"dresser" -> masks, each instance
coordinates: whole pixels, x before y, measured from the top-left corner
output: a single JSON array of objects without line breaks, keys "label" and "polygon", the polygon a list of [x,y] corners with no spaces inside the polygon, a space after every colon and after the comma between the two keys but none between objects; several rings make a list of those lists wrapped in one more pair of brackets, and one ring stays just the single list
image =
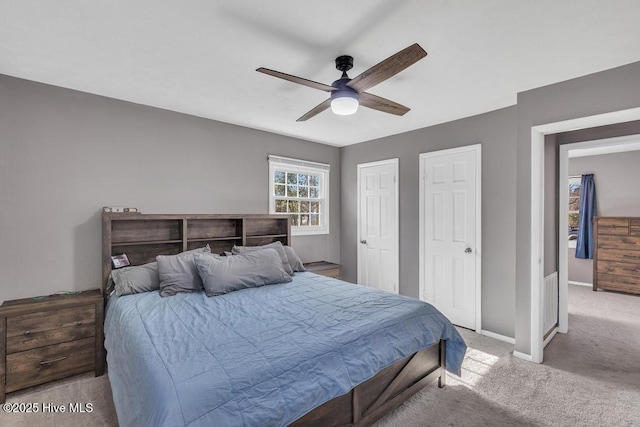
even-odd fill
[{"label": "dresser", "polygon": [[72,294],[47,296],[6,301],[0,307],[0,399],[3,403],[7,393],[88,371],[95,371],[96,377],[104,373],[103,326],[104,301],[100,289]]},{"label": "dresser", "polygon": [[593,271],[593,290],[602,289],[636,294],[640,294],[640,217],[594,217],[594,248]]}]

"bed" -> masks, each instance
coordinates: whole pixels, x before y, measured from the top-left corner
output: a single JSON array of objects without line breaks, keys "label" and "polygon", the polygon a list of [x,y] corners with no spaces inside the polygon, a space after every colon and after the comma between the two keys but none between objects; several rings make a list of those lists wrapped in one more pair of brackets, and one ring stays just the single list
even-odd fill
[{"label": "bed", "polygon": [[[445,369],[458,374],[467,346],[449,321],[430,305],[412,298],[387,293],[307,272],[295,272],[292,281],[243,289],[208,298],[204,292],[183,293],[163,298],[158,291],[110,297],[106,308],[105,331],[108,371],[120,426],[194,426],[369,425],[395,408],[425,385],[437,380],[440,387],[445,385]],[[260,215],[128,215],[104,214],[103,219],[103,271],[106,285],[111,268],[110,256],[126,253],[132,265],[141,265],[159,255],[191,250],[205,243],[217,254],[236,244],[261,245],[271,242],[289,243],[290,229],[287,217]]]}]

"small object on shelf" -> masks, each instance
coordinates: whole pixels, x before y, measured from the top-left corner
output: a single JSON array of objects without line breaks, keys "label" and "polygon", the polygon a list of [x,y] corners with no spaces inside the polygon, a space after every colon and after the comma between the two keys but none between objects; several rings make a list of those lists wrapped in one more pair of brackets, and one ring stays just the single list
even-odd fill
[{"label": "small object on shelf", "polygon": [[337,278],[341,278],[341,266],[342,265],[325,261],[318,261],[314,262],[306,263],[303,264],[306,270],[310,272],[328,277]]},{"label": "small object on shelf", "polygon": [[112,263],[114,268],[116,269],[128,266],[130,265],[130,261],[125,253],[122,253],[122,254],[111,256]]},{"label": "small object on shelf", "polygon": [[138,209],[134,207],[110,207],[107,206],[103,207],[103,212],[108,213],[137,213]]},{"label": "small object on shelf", "polygon": [[0,402],[5,402],[5,394],[11,392],[89,371],[94,371],[96,376],[101,376],[104,372],[103,325],[104,301],[100,289],[69,294],[49,295],[43,298],[28,298],[6,301],[0,307],[0,326],[0,342],[5,344],[0,346]]}]

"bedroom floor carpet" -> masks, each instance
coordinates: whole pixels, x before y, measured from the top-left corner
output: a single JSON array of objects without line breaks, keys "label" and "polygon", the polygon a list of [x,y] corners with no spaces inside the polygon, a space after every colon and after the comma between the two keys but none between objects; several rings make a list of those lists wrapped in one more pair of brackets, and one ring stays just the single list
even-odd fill
[{"label": "bedroom floor carpet", "polygon": [[571,285],[569,291],[569,333],[556,335],[544,350],[544,364],[534,364],[511,356],[514,346],[460,329],[469,348],[462,367],[462,377],[448,376],[448,386],[440,390],[423,390],[397,410],[378,423],[376,427],[447,426],[640,426],[640,297],[606,292],[594,292],[588,287]]},{"label": "bedroom floor carpet", "polygon": [[[640,426],[640,297],[604,292],[592,292],[590,288],[570,285],[569,300],[569,334],[557,334],[545,350],[545,361],[541,366],[512,357],[513,346],[460,328],[469,348],[463,366],[462,378],[449,375],[445,389],[429,386],[377,424],[376,427],[470,426]],[[50,403],[67,406],[67,413],[0,414],[0,426],[32,427],[49,426],[117,426],[108,377],[94,378],[91,373],[10,394],[6,402],[19,402]],[[68,413],[68,403],[93,403],[92,413]]]}]

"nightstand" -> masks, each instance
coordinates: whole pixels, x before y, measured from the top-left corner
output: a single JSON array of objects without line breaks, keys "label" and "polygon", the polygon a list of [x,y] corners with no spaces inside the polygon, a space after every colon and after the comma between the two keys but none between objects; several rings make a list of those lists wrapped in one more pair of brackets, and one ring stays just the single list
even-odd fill
[{"label": "nightstand", "polygon": [[18,390],[89,371],[94,371],[97,377],[104,374],[103,327],[104,301],[100,290],[92,290],[70,295],[57,295],[8,301],[0,305],[0,401],[5,402],[5,394]]},{"label": "nightstand", "polygon": [[310,272],[329,277],[337,278],[341,278],[341,266],[342,265],[324,261],[318,261],[304,264],[305,269]]}]

